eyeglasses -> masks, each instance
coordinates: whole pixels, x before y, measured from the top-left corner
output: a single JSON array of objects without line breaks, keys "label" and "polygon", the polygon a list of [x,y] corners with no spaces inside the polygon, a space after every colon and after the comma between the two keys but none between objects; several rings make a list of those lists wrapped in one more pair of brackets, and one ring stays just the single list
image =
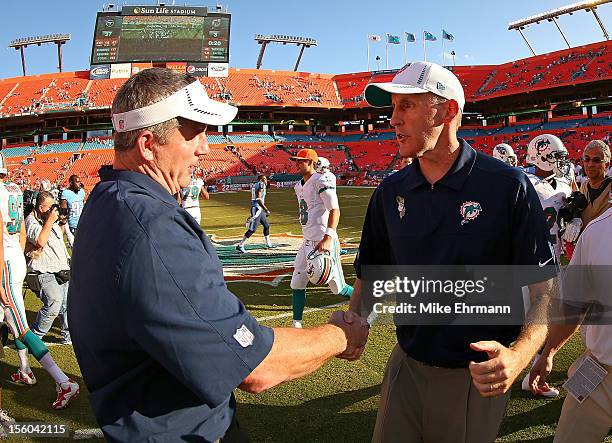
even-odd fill
[{"label": "eyeglasses", "polygon": [[597,164],[605,162],[604,161],[604,159],[597,157],[593,157],[593,158],[586,156],[585,155],[582,159],[584,163],[593,163]]}]

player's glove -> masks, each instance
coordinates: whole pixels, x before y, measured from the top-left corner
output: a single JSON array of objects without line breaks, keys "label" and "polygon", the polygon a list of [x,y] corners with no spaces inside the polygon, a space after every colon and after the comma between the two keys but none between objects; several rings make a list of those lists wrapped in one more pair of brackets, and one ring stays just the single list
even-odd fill
[{"label": "player's glove", "polygon": [[566,224],[564,234],[563,232],[562,239],[567,242],[574,243],[578,238],[581,231],[582,225],[582,220],[579,218],[573,218],[570,222]]}]

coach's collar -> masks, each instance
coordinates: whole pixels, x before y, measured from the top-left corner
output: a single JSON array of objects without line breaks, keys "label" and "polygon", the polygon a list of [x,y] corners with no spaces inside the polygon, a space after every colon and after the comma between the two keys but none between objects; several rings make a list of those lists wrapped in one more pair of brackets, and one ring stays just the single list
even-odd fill
[{"label": "coach's collar", "polygon": [[169,192],[156,181],[144,174],[138,172],[126,170],[115,170],[112,166],[106,165],[100,168],[99,173],[101,181],[126,181],[144,189],[150,194],[158,198],[163,201],[177,205],[177,200]]},{"label": "coach's collar", "polygon": [[[464,139],[458,139],[460,143],[460,153],[448,172],[440,180],[435,183],[436,186],[441,184],[456,190],[460,190],[471,171],[475,162],[476,156],[476,152]],[[421,172],[418,159],[396,174],[404,174],[402,185],[403,188],[409,190],[415,189],[423,185],[430,185]]]},{"label": "coach's collar", "polygon": [[435,184],[441,184],[456,190],[460,190],[463,186],[474,165],[476,158],[476,152],[464,139],[459,139],[461,152],[447,173]]}]

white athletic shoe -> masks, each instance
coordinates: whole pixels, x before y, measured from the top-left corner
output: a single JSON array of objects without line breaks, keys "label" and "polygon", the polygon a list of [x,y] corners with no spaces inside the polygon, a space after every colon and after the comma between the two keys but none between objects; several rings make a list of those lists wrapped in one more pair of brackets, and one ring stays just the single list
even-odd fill
[{"label": "white athletic shoe", "polygon": [[302,321],[298,320],[293,320],[293,328],[300,329],[302,329]]},{"label": "white athletic shoe", "polygon": [[[541,392],[533,395],[539,395],[548,398],[553,398],[559,396],[559,390],[555,388],[548,385],[548,383],[544,383],[544,384],[541,388]],[[522,381],[521,386],[522,390],[526,391],[531,392],[529,384],[529,373],[527,373]]]},{"label": "white athletic shoe", "polygon": [[246,251],[243,245],[237,245],[236,248],[236,250],[242,253],[246,253]]}]

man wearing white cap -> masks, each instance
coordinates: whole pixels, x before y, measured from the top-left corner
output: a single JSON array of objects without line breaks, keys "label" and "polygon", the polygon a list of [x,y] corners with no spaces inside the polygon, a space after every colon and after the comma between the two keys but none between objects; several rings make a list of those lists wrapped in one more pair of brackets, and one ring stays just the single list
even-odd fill
[{"label": "man wearing white cap", "polygon": [[189,184],[192,170],[209,149],[205,132],[207,125],[226,125],[237,115],[236,107],[210,100],[198,79],[166,69],[154,68],[138,72],[118,90],[112,108],[115,156],[113,166],[100,169],[101,181],[92,191],[79,222],[79,236],[75,239],[68,307],[74,349],[89,392],[92,409],[107,441],[204,441],[247,442],[248,436],[235,419],[236,402],[233,392],[237,387],[250,392],[260,392],[277,384],[310,373],[331,358],[365,344],[365,328],[356,321],[346,325],[340,312],[334,313],[329,324],[309,329],[272,329],[261,326],[225,285],[221,264],[210,241],[195,219],[177,204],[178,192]]},{"label": "man wearing white cap", "polygon": [[[365,97],[369,104],[378,107],[392,106],[391,125],[395,128],[400,156],[413,158],[414,162],[384,180],[372,196],[365,219],[358,256],[355,263],[357,279],[349,311],[371,319],[372,294],[368,293],[371,281],[381,278],[372,274],[372,267],[406,265],[428,266],[455,265],[535,265],[535,271],[524,283],[534,288],[532,306],[541,307],[536,296],[546,292],[546,285],[537,284],[556,274],[554,263],[543,213],[534,189],[522,171],[476,151],[457,135],[465,100],[462,85],[453,73],[434,63],[416,62],[401,69],[390,83],[372,83],[365,88]],[[501,325],[488,323],[453,325],[429,317],[419,324],[412,317],[395,313],[397,342],[386,368],[373,438],[373,442],[494,442],[503,418],[511,386],[544,341],[548,327],[529,321],[524,324]],[[500,290],[520,313],[518,323],[522,323],[522,294],[518,287]],[[347,359],[359,358],[358,350]],[[420,275],[405,276],[418,281]],[[432,301],[421,297],[418,302]]]}]

